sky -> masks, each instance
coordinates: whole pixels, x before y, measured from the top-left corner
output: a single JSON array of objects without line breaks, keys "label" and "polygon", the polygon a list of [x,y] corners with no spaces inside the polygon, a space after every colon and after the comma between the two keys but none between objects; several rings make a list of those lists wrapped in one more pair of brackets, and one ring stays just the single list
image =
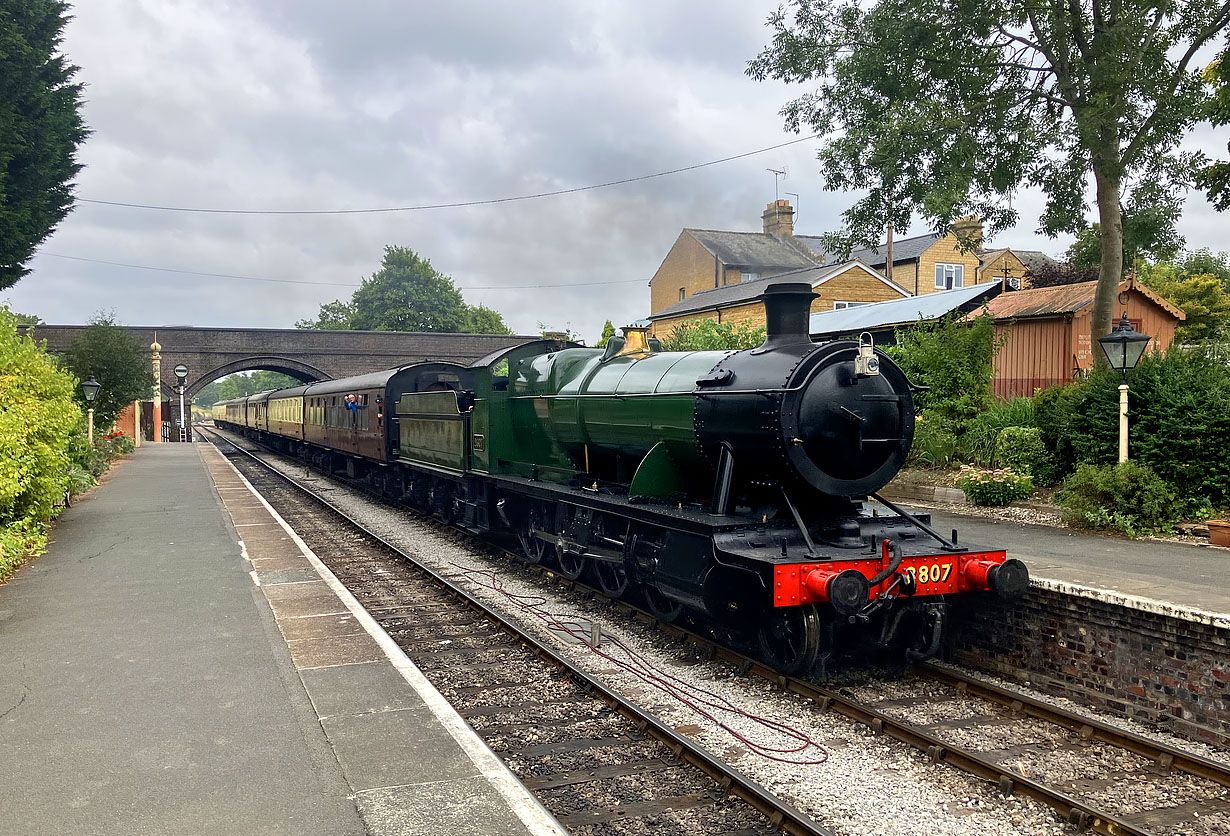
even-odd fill
[{"label": "sky", "polygon": [[[743,69],[769,39],[765,21],[780,0],[531,2],[372,0],[78,0],[62,46],[86,83],[84,116],[92,134],[81,149],[77,196],[91,200],[219,209],[322,210],[417,206],[488,200],[570,189],[705,163],[800,139],[784,130],[779,109],[806,88],[753,81]],[[342,215],[252,215],[173,212],[80,203],[30,262],[32,272],[0,300],[53,324],[80,323],[101,312],[129,325],[284,327],[316,315],[320,304],[341,298],[378,269],[385,245],[409,246],[455,280],[468,302],[496,308],[516,333],[569,329],[592,343],[607,319],[623,326],[649,314],[649,280],[683,227],[761,231],[761,211],[778,196],[796,206],[796,233],[834,232],[853,197],[824,190],[815,159],[816,139],[687,172],[567,195],[481,206]],[[1190,194],[1180,226],[1190,248],[1226,249],[1223,220],[1199,193]],[[1069,242],[1034,235],[1041,196],[1021,193],[1022,225],[988,243],[1062,254]],[[1184,144],[1215,155],[1226,141],[1204,127]],[[163,272],[150,267],[247,277],[223,278]]]}]

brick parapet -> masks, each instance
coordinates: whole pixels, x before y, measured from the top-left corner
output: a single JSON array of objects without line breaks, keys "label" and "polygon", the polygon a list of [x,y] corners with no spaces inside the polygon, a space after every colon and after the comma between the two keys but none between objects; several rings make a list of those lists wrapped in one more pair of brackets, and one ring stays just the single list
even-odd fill
[{"label": "brick parapet", "polygon": [[[189,398],[219,375],[264,367],[313,379],[322,377],[335,378],[381,370],[412,362],[431,360],[469,363],[499,349],[516,345],[537,337],[413,332],[323,331],[292,329],[240,329],[173,327],[125,327],[139,345],[149,346],[156,336],[162,347],[161,373],[164,397],[169,397],[175,384],[174,367],[181,362],[190,368],[187,393]],[[34,339],[47,341],[48,351],[63,352],[87,326],[40,325],[34,328]]]},{"label": "brick parapet", "polygon": [[990,596],[962,600],[954,605],[954,622],[947,650],[949,659],[1000,677],[1150,725],[1167,728],[1191,738],[1224,746],[1230,743],[1230,617],[1089,590],[1065,588],[1060,584],[1034,584],[1022,600],[1008,604]]}]

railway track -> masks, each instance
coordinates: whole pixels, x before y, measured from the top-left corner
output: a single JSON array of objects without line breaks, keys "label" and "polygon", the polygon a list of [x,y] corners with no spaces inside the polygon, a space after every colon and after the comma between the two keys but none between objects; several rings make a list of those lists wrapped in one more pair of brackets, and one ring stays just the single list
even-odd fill
[{"label": "railway track", "polygon": [[[944,763],[996,785],[1002,793],[1028,797],[1046,804],[1078,829],[1102,833],[1162,836],[1230,832],[1230,768],[1218,762],[933,664],[920,666],[903,688],[910,695],[885,697],[874,689],[831,689],[806,680],[784,676],[762,662],[674,624],[662,622],[621,600],[612,600],[612,606],[654,624],[661,631],[709,657],[733,665],[741,674],[769,680],[785,691],[805,697],[818,712],[835,712],[920,750],[933,763]],[[553,584],[601,595],[578,580],[568,581],[536,566]]]},{"label": "railway track", "polygon": [[810,836],[832,836],[832,832],[613,691],[439,574],[366,529],[328,502],[279,473],[250,452],[223,439],[217,447],[270,502],[441,693],[569,831],[578,834],[636,833],[765,836],[780,832]]}]

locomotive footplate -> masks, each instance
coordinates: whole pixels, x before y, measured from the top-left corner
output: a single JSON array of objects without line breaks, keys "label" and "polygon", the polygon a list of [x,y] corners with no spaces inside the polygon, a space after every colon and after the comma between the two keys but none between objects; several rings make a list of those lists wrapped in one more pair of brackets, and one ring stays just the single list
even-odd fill
[{"label": "locomotive footplate", "polygon": [[806,543],[797,531],[781,525],[763,525],[715,534],[715,550],[736,561],[758,562],[771,572],[774,607],[830,603],[838,605],[844,596],[851,606],[890,594],[918,598],[968,592],[993,591],[1007,599],[1019,597],[1028,586],[1028,571],[1020,561],[1008,557],[1005,551],[975,547],[945,548],[901,517],[863,518],[862,537]]}]

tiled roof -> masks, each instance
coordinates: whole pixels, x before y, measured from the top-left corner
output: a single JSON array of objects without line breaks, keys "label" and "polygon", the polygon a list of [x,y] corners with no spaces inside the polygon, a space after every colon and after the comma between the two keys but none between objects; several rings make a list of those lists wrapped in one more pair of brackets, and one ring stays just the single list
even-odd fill
[{"label": "tiled roof", "polygon": [[[893,254],[894,264],[917,259],[927,249],[943,236],[934,233],[895,240]],[[850,260],[860,260],[873,267],[883,267],[887,264],[886,242],[877,246],[855,250],[850,255]],[[823,237],[799,235],[795,237],[816,253],[823,263],[827,263],[832,257],[824,251]]]},{"label": "tiled roof", "polygon": [[748,303],[759,297],[769,283],[780,281],[808,282],[814,286],[819,285],[855,266],[873,273],[877,279],[906,296],[910,293],[904,288],[886,279],[864,264],[848,261],[839,264],[799,269],[762,278],[698,292],[651,315],[651,319],[665,319],[700,311]]},{"label": "tiled roof", "polygon": [[1059,262],[1040,251],[1018,250],[1012,250],[1024,265],[1027,271],[1042,267],[1055,265]]},{"label": "tiled roof", "polygon": [[698,311],[730,306],[749,302],[760,296],[769,283],[784,280],[815,283],[819,279],[840,270],[841,264],[827,267],[810,267],[759,279],[701,291],[652,314],[651,319],[670,318]]},{"label": "tiled roof", "polygon": [[997,281],[963,288],[880,302],[811,314],[809,330],[812,337],[826,337],[854,333],[938,318],[952,311],[977,302],[999,292],[1002,285]]},{"label": "tiled roof", "polygon": [[804,248],[787,240],[763,233],[752,233],[694,229],[685,229],[689,234],[723,263],[730,266],[763,269],[794,269],[817,266],[822,263]]}]

